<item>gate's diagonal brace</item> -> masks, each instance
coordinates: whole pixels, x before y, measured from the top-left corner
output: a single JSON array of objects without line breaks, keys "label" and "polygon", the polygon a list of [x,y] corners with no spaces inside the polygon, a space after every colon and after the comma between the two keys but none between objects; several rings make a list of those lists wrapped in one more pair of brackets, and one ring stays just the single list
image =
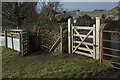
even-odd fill
[{"label": "gate's diagonal brace", "polygon": [[83,43],[93,30],[94,29],[91,29],[86,36],[81,42],[82,43],[79,43],[73,51],[73,54],[77,48]]},{"label": "gate's diagonal brace", "polygon": [[[77,34],[80,35],[76,29],[74,29]],[[89,46],[85,44],[86,48],[89,49],[91,48],[87,47]],[[78,37],[82,40],[84,39],[80,36]],[[94,54],[90,51],[90,52],[92,55]]]}]

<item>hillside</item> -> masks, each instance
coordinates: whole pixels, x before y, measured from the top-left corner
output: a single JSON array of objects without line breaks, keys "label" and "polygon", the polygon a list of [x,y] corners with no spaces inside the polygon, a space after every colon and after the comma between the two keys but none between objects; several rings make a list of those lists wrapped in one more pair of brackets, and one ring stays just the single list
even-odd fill
[{"label": "hillside", "polygon": [[[56,14],[56,19],[58,20],[59,18],[59,20],[63,17],[68,17],[69,15],[73,17],[77,15],[77,17],[81,16],[86,14],[92,17],[102,17],[103,14],[107,16],[109,15],[113,15],[114,17],[118,16],[118,15],[120,8],[120,7],[116,6],[116,7],[110,10],[104,10],[100,11],[102,10],[94,11],[87,11],[83,12],[79,11],[76,10],[64,13]],[[78,13],[80,14],[77,14]]]},{"label": "hillside", "polygon": [[101,17],[102,15],[103,14],[108,15],[112,14],[113,15],[117,15],[119,13],[118,9],[119,11],[120,7],[116,7],[110,10],[100,11],[91,11],[81,12],[82,15],[86,14],[92,17],[96,17],[97,16]]}]

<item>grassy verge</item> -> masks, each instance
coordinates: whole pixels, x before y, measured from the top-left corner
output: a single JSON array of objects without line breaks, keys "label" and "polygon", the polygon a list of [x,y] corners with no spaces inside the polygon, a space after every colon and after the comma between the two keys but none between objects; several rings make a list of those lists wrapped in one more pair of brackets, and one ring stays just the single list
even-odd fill
[{"label": "grassy verge", "polygon": [[23,57],[16,52],[13,52],[13,51],[9,49],[3,48],[3,53],[2,51],[3,58],[2,56],[3,64],[3,78],[88,78],[92,76],[94,76],[98,73],[104,70],[107,70],[108,68],[109,67],[101,66],[100,66],[98,61],[91,58],[84,57],[79,55],[58,55],[45,54],[35,55],[30,55]]}]

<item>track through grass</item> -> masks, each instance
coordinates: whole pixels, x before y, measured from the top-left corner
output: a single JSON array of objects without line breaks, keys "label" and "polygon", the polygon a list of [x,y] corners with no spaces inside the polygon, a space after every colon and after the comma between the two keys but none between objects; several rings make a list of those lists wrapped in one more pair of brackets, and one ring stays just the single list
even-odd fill
[{"label": "track through grass", "polygon": [[3,78],[88,78],[92,76],[94,76],[98,73],[99,73],[104,70],[106,70],[109,68],[105,66],[100,66],[98,61],[91,58],[80,56],[82,55],[70,54],[72,55],[65,54],[57,56],[59,55],[55,55],[49,54],[31,55],[33,54],[23,57],[16,52],[13,51],[9,49],[3,48],[2,56],[3,54],[2,61],[3,65],[2,63],[3,75],[2,73]]}]

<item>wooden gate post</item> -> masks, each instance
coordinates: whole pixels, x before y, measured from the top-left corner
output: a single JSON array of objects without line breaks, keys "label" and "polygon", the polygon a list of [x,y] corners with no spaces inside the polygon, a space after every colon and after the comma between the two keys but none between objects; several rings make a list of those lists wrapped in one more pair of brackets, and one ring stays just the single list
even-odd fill
[{"label": "wooden gate post", "polygon": [[70,55],[71,51],[71,19],[72,18],[68,19],[68,52]]},{"label": "wooden gate post", "polygon": [[98,17],[96,17],[96,59],[98,60],[100,57],[100,18]]},{"label": "wooden gate post", "polygon": [[11,40],[12,46],[12,50],[14,50],[14,46],[13,35],[11,33]]},{"label": "wooden gate post", "polygon": [[95,60],[96,52],[96,46],[95,48],[96,42],[96,25],[94,23],[93,28],[94,26],[95,30],[93,30],[93,45],[94,43],[93,48],[93,57]]},{"label": "wooden gate post", "polygon": [[21,47],[21,33],[19,33],[19,44],[20,54],[22,52]]},{"label": "wooden gate post", "polygon": [[20,43],[21,49],[21,55],[24,56],[24,52],[23,45],[24,45],[23,40],[24,36],[23,38],[23,32],[20,32],[21,36],[21,45]]},{"label": "wooden gate post", "polygon": [[5,35],[5,45],[6,49],[8,44],[7,43],[7,31],[4,31]]}]

